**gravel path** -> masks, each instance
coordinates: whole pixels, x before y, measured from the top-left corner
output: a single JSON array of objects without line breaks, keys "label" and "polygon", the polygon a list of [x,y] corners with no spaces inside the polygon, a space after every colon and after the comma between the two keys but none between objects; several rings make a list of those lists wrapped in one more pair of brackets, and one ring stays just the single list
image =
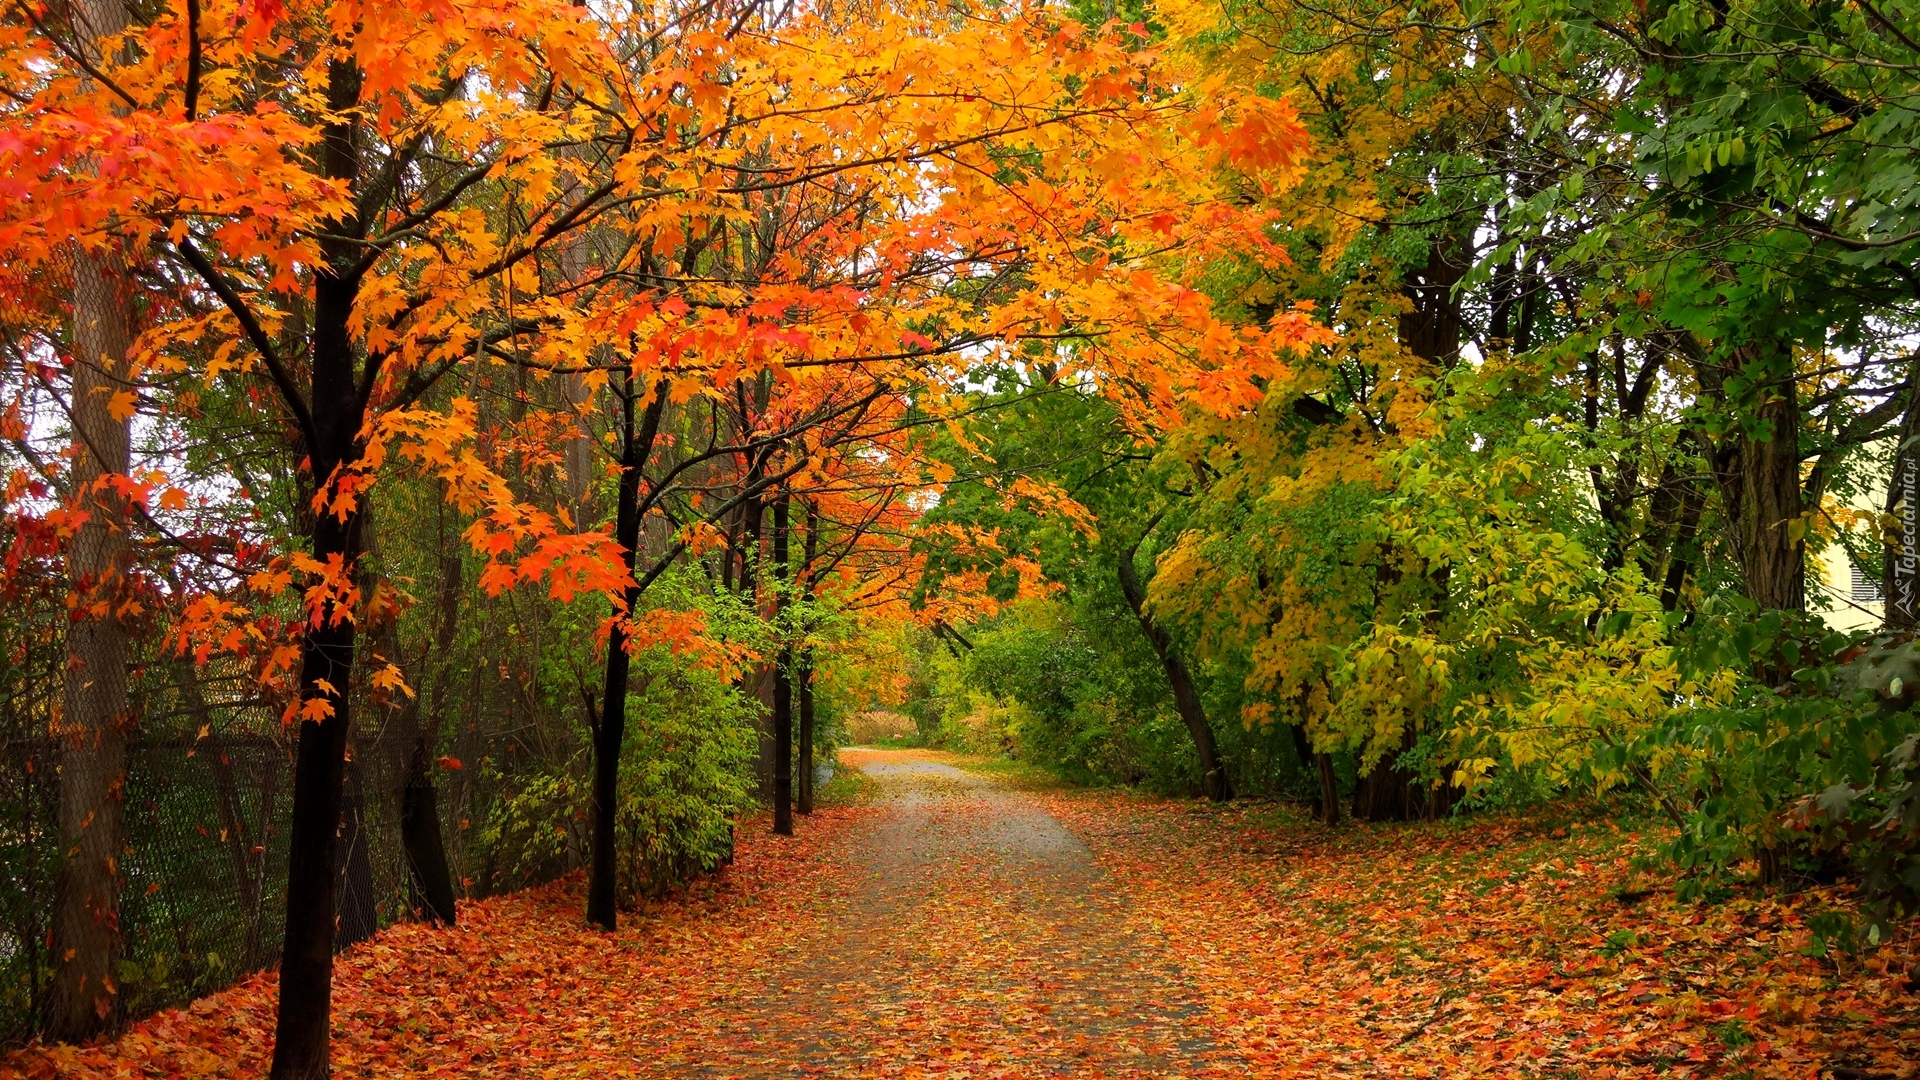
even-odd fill
[{"label": "gravel path", "polygon": [[1089,1077],[1197,1076],[1240,1072],[1217,1060],[1167,940],[1126,920],[1125,900],[1080,841],[1031,798],[1000,783],[906,751],[860,753],[855,762],[880,785],[878,814],[848,840],[852,885],[806,956],[769,974],[760,993],[729,1002],[704,1077],[860,1076]]}]

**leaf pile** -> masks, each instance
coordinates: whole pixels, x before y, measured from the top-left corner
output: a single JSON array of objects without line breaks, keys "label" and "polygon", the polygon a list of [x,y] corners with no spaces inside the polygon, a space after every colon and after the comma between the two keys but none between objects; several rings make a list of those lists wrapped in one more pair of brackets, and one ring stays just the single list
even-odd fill
[{"label": "leaf pile", "polygon": [[1905,981],[1916,956],[1912,927],[1887,949],[1858,961],[1811,957],[1809,919],[1853,898],[1840,888],[1785,895],[1753,890],[1716,904],[1684,904],[1636,879],[1630,864],[1657,840],[1610,824],[1499,818],[1326,832],[1312,822],[1276,822],[1271,811],[1242,805],[1221,809],[1104,793],[1048,795],[1047,807],[1087,842],[1130,894],[1137,914],[1185,945],[1180,956],[1204,994],[1217,1034],[1260,1076],[1704,1076],[1907,1078],[1920,1072],[1920,996]]},{"label": "leaf pile", "polygon": [[[699,1018],[714,1011],[714,1002],[758,985],[757,970],[779,964],[823,911],[822,898],[843,871],[837,844],[867,811],[862,808],[821,808],[797,838],[773,838],[762,821],[742,822],[734,867],[651,906],[612,936],[588,929],[582,922],[584,880],[576,876],[523,893],[461,905],[459,928],[445,931],[418,924],[397,924],[340,956],[334,976],[333,1072],[336,1077],[447,1076],[611,1077],[639,1075],[705,1058],[709,1034]],[[31,1045],[0,1060],[0,1078],[264,1077],[271,1052],[277,980],[261,973],[219,994],[138,1023],[116,1041],[87,1047]]]}]

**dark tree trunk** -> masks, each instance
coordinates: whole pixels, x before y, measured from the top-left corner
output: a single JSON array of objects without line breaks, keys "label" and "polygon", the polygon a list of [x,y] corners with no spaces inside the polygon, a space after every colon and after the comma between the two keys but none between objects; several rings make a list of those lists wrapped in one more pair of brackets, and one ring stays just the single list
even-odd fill
[{"label": "dark tree trunk", "polygon": [[1337,779],[1334,769],[1332,754],[1318,752],[1315,756],[1315,766],[1319,787],[1322,810],[1321,816],[1324,823],[1330,826],[1339,825],[1341,813]]},{"label": "dark tree trunk", "polygon": [[[320,625],[308,627],[303,643],[300,702],[323,702],[331,711],[321,719],[303,719],[299,724],[289,845],[286,923],[281,966],[280,995],[272,1076],[277,1080],[304,1080],[328,1076],[331,973],[335,937],[337,840],[342,810],[345,754],[351,719],[349,693],[327,694],[320,683],[344,690],[350,686],[356,639],[353,621],[329,606],[321,611]],[[350,567],[358,558],[359,515],[353,513],[345,523],[330,513],[321,517],[313,535],[315,557],[323,563],[337,555]],[[316,383],[324,365],[316,363]]]},{"label": "dark tree trunk", "polygon": [[[594,734],[593,818],[586,920],[611,933],[617,926],[616,824],[619,760],[624,737],[631,658],[627,650],[628,636],[618,618],[610,630],[604,674],[602,703]],[[636,426],[636,387],[630,377],[622,386],[621,469],[616,505],[615,542],[621,547],[623,563],[630,580],[623,598],[623,611],[630,614],[640,601],[639,583],[631,580],[637,562],[641,522],[640,491],[644,472],[668,397],[664,386],[656,387],[643,420]]]},{"label": "dark tree trunk", "polygon": [[[610,933],[617,928],[616,851],[616,824],[619,760],[624,738],[627,695],[631,658],[627,651],[627,636],[616,619],[608,641],[601,707],[593,734],[594,764],[592,795],[592,830],[586,915],[587,921]],[[621,513],[629,512],[629,496],[622,484]]]},{"label": "dark tree trunk", "polygon": [[[741,673],[738,685],[742,695],[759,700],[767,709],[756,722],[757,738],[756,776],[762,799],[770,804],[774,796],[774,750],[770,716],[771,710],[769,673],[764,666],[755,666]],[[758,576],[764,511],[760,498],[754,497],[743,501],[742,546],[737,584],[741,597],[758,613]],[[757,468],[748,474],[747,482],[750,486],[759,482]]]},{"label": "dark tree trunk", "polygon": [[[400,730],[413,745],[408,753],[406,777],[400,793],[402,851],[407,865],[408,903],[414,916],[443,926],[457,925],[456,890],[442,830],[433,765],[433,756],[454,665],[448,663],[458,624],[462,563],[457,551],[448,556],[442,531],[439,592],[430,652],[423,653],[418,667],[424,671],[431,662],[439,665],[431,685],[422,696],[409,697],[402,706]],[[394,656],[400,655],[397,638],[390,647]],[[424,707],[429,720],[423,724],[421,714]]]},{"label": "dark tree trunk", "polygon": [[815,717],[813,687],[813,656],[811,647],[807,647],[798,652],[796,690],[798,701],[798,770],[796,802],[797,811],[802,814],[811,814],[814,808],[815,758]]},{"label": "dark tree trunk", "polygon": [[[298,694],[299,723],[289,844],[287,901],[272,1074],[273,1080],[306,1080],[328,1076],[331,978],[336,922],[336,849],[342,809],[346,751],[351,727],[351,686],[357,636],[353,613],[326,599],[304,632]],[[349,330],[361,277],[352,268],[364,252],[352,238],[362,233],[360,223],[338,222],[333,235],[321,242],[325,263],[316,269],[310,355],[312,444],[306,447],[313,480],[325,492],[358,460],[364,403],[356,384],[357,362]],[[337,565],[335,586],[352,581],[362,550],[363,507],[357,505],[343,513],[315,513],[308,536],[313,558],[323,566]],[[326,177],[352,185],[358,177],[359,154],[354,121],[344,118],[323,128],[322,168]],[[329,64],[328,105],[336,116],[349,117],[360,101],[361,74],[353,60],[341,57]]]},{"label": "dark tree trunk", "polygon": [[[773,740],[774,833],[791,836],[793,832],[792,808],[793,780],[792,712],[793,692],[791,675],[794,653],[790,641],[782,647],[774,669],[774,696],[772,712]],[[776,499],[773,509],[772,557],[775,576],[779,585],[784,586],[788,578],[787,567],[789,551],[789,499],[784,490]],[[786,598],[783,591],[775,597],[776,614],[786,606]]]},{"label": "dark tree trunk", "polygon": [[1377,763],[1371,771],[1359,777],[1355,789],[1352,813],[1356,820],[1373,822],[1404,821],[1413,816],[1414,792],[1418,779],[1414,774],[1399,767],[1397,761],[1399,755],[1412,747],[1415,737],[1410,725],[1403,733],[1400,746]]},{"label": "dark tree trunk", "polygon": [[1674,464],[1669,463],[1663,473],[1650,505],[1651,534],[1642,559],[1643,572],[1648,580],[1661,582],[1661,601],[1663,610],[1671,612],[1677,608],[1696,556],[1697,536],[1705,499],[1701,486],[1693,477],[1680,477]]},{"label": "dark tree trunk", "polygon": [[1356,820],[1378,822],[1407,820],[1412,816],[1413,792],[1416,778],[1384,761],[1369,773],[1359,778],[1355,791],[1353,814]]},{"label": "dark tree trunk", "polygon": [[[303,639],[299,702],[325,706],[326,716],[300,720],[296,755],[287,890],[287,921],[284,939],[273,1073],[275,1080],[305,1080],[328,1075],[328,1032],[336,908],[336,853],[342,813],[345,755],[351,723],[351,676],[356,645],[356,630],[350,614],[327,603],[319,613],[319,624],[309,626]],[[324,565],[337,558],[348,569],[359,561],[361,516],[356,510],[343,521],[334,514],[319,515],[310,538],[315,559]],[[346,393],[351,394],[350,359],[317,349],[314,366],[315,401],[340,405],[330,386],[340,362],[347,364]],[[336,447],[333,454],[314,454],[316,473],[329,478],[334,465],[350,463],[349,452]],[[318,306],[321,313],[345,315],[331,304]],[[357,418],[341,439],[350,448]],[[339,346],[345,347],[344,318],[340,321]],[[325,412],[316,406],[316,425]]]},{"label": "dark tree trunk", "polygon": [[1294,747],[1303,771],[1311,772],[1316,780],[1319,796],[1317,815],[1327,825],[1338,825],[1341,814],[1336,780],[1331,755],[1314,751],[1303,726],[1292,723],[1289,727]]},{"label": "dark tree trunk", "polygon": [[1165,671],[1174,696],[1176,708],[1194,743],[1202,772],[1202,788],[1205,795],[1216,802],[1233,798],[1232,788],[1217,751],[1215,740],[1190,673],[1167,632],[1146,612],[1146,590],[1133,565],[1136,545],[1122,552],[1118,561],[1118,574],[1123,594]]},{"label": "dark tree trunk", "polygon": [[407,784],[403,790],[400,821],[402,845],[409,869],[410,906],[419,916],[445,926],[455,926],[457,917],[452,877],[444,846],[438,809],[437,793],[432,777],[429,745],[424,734],[416,743],[410,756]]},{"label": "dark tree trunk", "polygon": [[[813,686],[814,667],[812,645],[803,645],[797,656],[796,692],[798,697],[799,731],[797,810],[802,814],[811,814],[814,808],[814,748],[815,726]],[[811,599],[814,567],[818,552],[817,540],[820,517],[816,505],[809,503],[800,577],[802,599]]]},{"label": "dark tree trunk", "polygon": [[1506,259],[1494,265],[1490,278],[1490,307],[1489,336],[1492,341],[1511,344],[1515,287],[1518,276],[1518,263],[1519,255],[1517,250]]},{"label": "dark tree trunk", "polygon": [[[423,701],[414,697],[406,703],[413,722],[406,725],[413,734],[413,751],[407,760],[407,784],[399,797],[399,843],[407,861],[407,884],[414,913],[445,927],[457,923],[453,871],[440,821],[440,786],[434,782],[434,748],[440,744],[440,725],[454,666],[447,662],[461,615],[461,552],[447,552],[443,529],[440,562],[440,604],[434,616],[434,651],[420,662],[441,665]],[[419,719],[422,705],[428,709],[424,723]]]},{"label": "dark tree trunk", "polygon": [[1464,793],[1460,786],[1448,781],[1416,790],[1416,805],[1419,816],[1427,820],[1436,820],[1451,813]]},{"label": "dark tree trunk", "polygon": [[[1430,244],[1427,263],[1421,270],[1410,272],[1403,281],[1402,290],[1412,306],[1400,317],[1397,336],[1402,345],[1417,356],[1437,362],[1450,370],[1458,361],[1462,331],[1460,303],[1455,288],[1471,265],[1471,256],[1462,240],[1455,238],[1438,238]],[[1516,340],[1513,347],[1523,351],[1527,346]]]}]

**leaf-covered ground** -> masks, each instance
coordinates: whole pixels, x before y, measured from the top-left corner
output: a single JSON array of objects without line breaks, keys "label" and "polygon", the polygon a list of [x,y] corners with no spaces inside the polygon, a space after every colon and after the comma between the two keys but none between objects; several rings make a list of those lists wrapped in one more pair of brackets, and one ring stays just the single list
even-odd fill
[{"label": "leaf-covered ground", "polygon": [[[1519,818],[1324,831],[1263,803],[1222,808],[1108,792],[1023,791],[925,752],[850,752],[872,780],[869,805],[820,811],[789,841],[746,826],[737,865],[716,880],[652,907],[611,938],[582,928],[578,881],[466,906],[457,932],[398,926],[343,956],[335,983],[337,1076],[1221,1076],[1914,1077],[1920,1070],[1920,998],[1904,981],[1914,957],[1911,936],[1863,963],[1807,957],[1807,917],[1842,895],[1741,893],[1714,905],[1681,904],[1631,874],[1630,858],[1653,840],[1603,824]],[[29,1076],[263,1076],[271,1031],[272,981],[263,976],[192,1007],[150,1018],[110,1045],[17,1051],[0,1070]]]},{"label": "leaf-covered ground", "polygon": [[[824,903],[846,875],[835,848],[870,810],[842,807],[815,812],[798,838],[781,839],[743,823],[735,865],[717,878],[627,919],[612,937],[584,927],[584,884],[578,877],[523,893],[460,906],[460,927],[449,932],[412,924],[394,926],[343,954],[335,967],[333,1059],[335,1077],[443,1076],[602,1077],[678,1074],[686,1062],[704,1060],[729,999],[759,990],[767,971],[781,969],[819,927]],[[116,1042],[95,1047],[29,1047],[0,1062],[0,1077],[265,1077],[270,1056],[275,985],[263,974],[183,1010],[171,1010],[141,1022]]]},{"label": "leaf-covered ground", "polygon": [[1110,794],[1043,796],[1046,807],[1095,849],[1100,864],[1123,884],[1138,919],[1179,931],[1183,965],[1204,993],[1212,1030],[1260,1075],[1446,1077],[1454,1076],[1907,1078],[1920,1074],[1920,996],[1906,981],[1916,955],[1911,926],[1901,942],[1860,963],[1806,956],[1808,917],[1847,898],[1833,892],[1740,892],[1715,904],[1686,904],[1631,873],[1632,858],[1654,840],[1604,824],[1508,818],[1327,831],[1269,808],[1238,806],[1223,809]]}]

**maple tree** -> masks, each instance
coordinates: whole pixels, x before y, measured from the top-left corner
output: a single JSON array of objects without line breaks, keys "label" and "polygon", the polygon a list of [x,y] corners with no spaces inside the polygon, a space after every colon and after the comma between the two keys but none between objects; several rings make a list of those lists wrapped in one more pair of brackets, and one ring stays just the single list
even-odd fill
[{"label": "maple tree", "polygon": [[[335,919],[335,858],[356,646],[366,487],[387,453],[415,454],[444,467],[463,505],[489,505],[507,529],[538,529],[493,475],[457,453],[459,417],[426,414],[414,406],[439,375],[524,325],[483,326],[467,317],[477,300],[514,291],[514,269],[581,218],[592,197],[542,208],[532,235],[495,237],[459,199],[507,160],[538,174],[518,147],[550,153],[566,106],[529,108],[516,98],[534,86],[530,49],[574,75],[605,57],[573,13],[546,10],[505,32],[396,9],[269,8],[243,12],[192,7],[124,38],[113,63],[91,64],[53,33],[24,40],[29,59],[76,56],[85,76],[76,82],[51,81],[20,120],[40,141],[15,154],[27,161],[81,147],[167,164],[82,190],[53,161],[19,179],[43,178],[10,230],[28,243],[52,224],[112,220],[122,244],[160,244],[191,271],[213,311],[186,309],[151,333],[154,343],[220,333],[228,338],[207,360],[209,375],[231,365],[258,371],[272,386],[310,486],[305,550],[292,552],[287,570],[257,575],[257,587],[272,594],[302,573],[308,613],[297,647],[283,657],[297,683],[287,711],[299,730],[275,1074],[318,1075],[326,1072],[328,997]],[[424,151],[464,145],[480,150],[462,173],[411,183]],[[577,573],[599,573],[594,540],[535,539],[534,563],[547,567],[568,551],[586,556]],[[474,110],[458,119],[447,112],[473,64],[492,79],[491,93],[467,96]],[[237,77],[257,56],[295,56],[296,63],[264,81]],[[544,115],[548,125],[523,144],[517,128]],[[445,74],[430,88],[413,80],[436,70]],[[480,147],[503,134],[514,149]]]}]

